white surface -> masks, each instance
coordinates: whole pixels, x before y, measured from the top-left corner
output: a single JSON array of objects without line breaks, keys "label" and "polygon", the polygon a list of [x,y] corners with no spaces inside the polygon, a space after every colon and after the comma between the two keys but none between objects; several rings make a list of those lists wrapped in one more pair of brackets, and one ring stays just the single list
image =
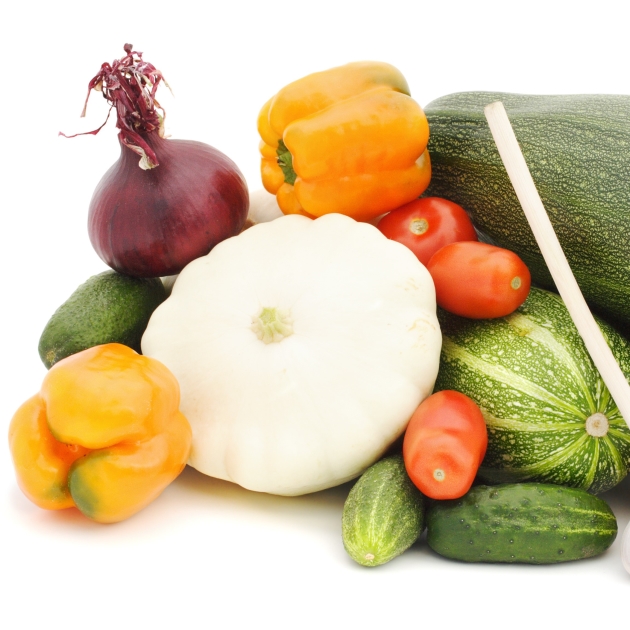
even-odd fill
[{"label": "white surface", "polygon": [[[171,135],[204,141],[227,153],[242,169],[252,189],[260,188],[255,120],[260,107],[280,86],[305,74],[354,60],[373,59],[391,62],[405,74],[416,99],[423,105],[437,97],[455,91],[486,89],[533,93],[628,93],[626,25],[612,1],[582,8],[574,3],[529,1],[510,14],[507,2],[409,2],[229,3],[193,3],[182,0],[171,3],[14,2],[4,10],[0,24],[3,191],[1,255],[4,275],[1,421],[5,433],[14,410],[38,389],[45,371],[36,350],[40,332],[53,311],[89,276],[106,268],[91,249],[86,230],[87,207],[94,186],[119,153],[113,119],[99,135],[66,140],[56,134],[95,129],[104,119],[106,108],[98,94],[92,94],[86,122],[79,119],[88,83],[102,63],[120,56],[127,40],[163,71],[176,96],[161,91]],[[437,558],[422,544],[385,566],[371,570],[356,566],[345,554],[340,539],[340,515],[348,486],[295,499],[255,494],[188,469],[153,505],[129,521],[113,526],[98,526],[71,512],[50,514],[31,505],[16,488],[6,443],[0,450],[0,625],[4,628],[58,628],[78,625],[96,628],[289,628],[476,627],[589,627],[596,622],[625,623],[630,580],[620,561],[620,538],[602,558],[550,567],[464,565]],[[627,480],[609,495],[622,531],[630,517],[630,484]]]}]

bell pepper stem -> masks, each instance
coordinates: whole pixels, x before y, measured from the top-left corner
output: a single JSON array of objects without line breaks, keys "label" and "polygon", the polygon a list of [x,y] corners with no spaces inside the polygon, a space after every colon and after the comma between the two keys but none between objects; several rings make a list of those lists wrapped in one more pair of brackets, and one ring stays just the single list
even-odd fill
[{"label": "bell pepper stem", "polygon": [[277,153],[277,162],[284,175],[284,180],[287,184],[294,185],[296,178],[296,174],[293,168],[293,159],[290,152],[282,140],[279,139]]}]

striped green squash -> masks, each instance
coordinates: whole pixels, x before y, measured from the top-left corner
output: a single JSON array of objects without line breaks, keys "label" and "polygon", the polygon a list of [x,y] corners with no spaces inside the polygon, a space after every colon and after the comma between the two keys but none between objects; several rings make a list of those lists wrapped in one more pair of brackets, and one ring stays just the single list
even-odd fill
[{"label": "striped green squash", "polygon": [[470,212],[477,228],[494,242],[516,252],[528,265],[535,283],[546,288],[553,288],[553,283],[502,163],[483,112],[484,106],[499,99],[503,102],[543,202],[585,298],[608,319],[615,318],[630,332],[630,168],[630,95],[568,95],[542,96],[484,92],[447,94],[425,106],[431,133],[429,145],[432,167],[432,180],[426,194],[445,197],[459,203]]},{"label": "striped green squash", "polygon": [[[488,427],[489,442],[487,453],[479,473],[480,478],[489,483],[540,481],[581,488],[596,493],[608,490],[624,478],[630,467],[630,431],[591,360],[563,302],[557,294],[533,287],[526,302],[510,316],[489,320],[469,320],[441,311],[439,317],[443,335],[441,362],[435,390],[455,389],[471,397],[481,408]],[[611,327],[599,321],[605,337],[624,374],[630,374],[630,344]]]}]

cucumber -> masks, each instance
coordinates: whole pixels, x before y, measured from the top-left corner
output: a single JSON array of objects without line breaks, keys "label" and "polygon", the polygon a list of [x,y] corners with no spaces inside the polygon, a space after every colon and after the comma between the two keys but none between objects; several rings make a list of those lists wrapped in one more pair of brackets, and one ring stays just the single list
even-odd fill
[{"label": "cucumber", "polygon": [[492,486],[475,486],[461,499],[433,502],[427,513],[427,543],[439,555],[460,561],[541,564],[557,563],[591,557],[603,553],[615,540],[618,528],[615,515],[605,501],[584,491],[550,484],[523,483]]},{"label": "cucumber", "polygon": [[476,227],[493,242],[516,252],[528,265],[535,283],[544,288],[553,288],[553,282],[501,161],[483,112],[484,106],[498,100],[503,102],[536,185],[584,296],[603,315],[622,324],[624,333],[630,329],[630,266],[626,262],[630,255],[630,168],[630,96],[598,95],[536,96],[488,92],[471,92],[447,95],[432,102],[425,108],[431,131],[429,149],[432,165],[432,182],[425,194],[445,197],[462,205],[471,215]]},{"label": "cucumber", "polygon": [[39,355],[47,369],[63,358],[94,346],[114,342],[126,345],[141,353],[140,342],[152,312],[167,298],[166,289],[159,278],[134,278],[109,270],[91,277],[76,289],[70,297],[55,311],[42,332],[38,346]]},{"label": "cucumber", "polygon": [[370,567],[376,566],[388,562],[402,553],[414,543],[424,529],[424,497],[411,481],[406,472],[402,455],[393,455],[380,460],[367,469],[352,488],[344,505],[342,517],[342,537],[344,546],[348,554],[359,564]]},{"label": "cucumber", "polygon": [[[625,477],[630,467],[630,431],[590,357],[561,298],[553,293],[533,286],[525,303],[509,316],[488,320],[468,320],[439,310],[438,315],[443,337],[440,365],[435,390],[454,389],[472,398],[480,406],[488,428],[488,450],[477,475],[487,483],[503,483],[537,481],[560,484],[599,493],[613,487]],[[630,375],[630,344],[610,326],[599,320],[599,325],[624,374]]]}]

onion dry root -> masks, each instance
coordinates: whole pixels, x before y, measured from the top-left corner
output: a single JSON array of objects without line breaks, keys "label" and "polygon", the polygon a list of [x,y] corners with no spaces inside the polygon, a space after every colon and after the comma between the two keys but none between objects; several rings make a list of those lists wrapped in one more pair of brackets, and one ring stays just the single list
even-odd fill
[{"label": "onion dry root", "polygon": [[[152,277],[176,274],[192,260],[206,254],[219,242],[240,232],[247,217],[249,201],[247,186],[243,176],[233,161],[216,149],[201,142],[164,138],[164,112],[155,97],[159,82],[166,83],[161,73],[151,64],[143,61],[142,54],[132,50],[131,44],[125,44],[125,57],[110,64],[102,64],[100,71],[89,83],[88,98],[92,90],[100,91],[116,113],[121,155],[99,182],[91,200],[88,219],[88,232],[94,249],[109,266],[121,273],[138,277]],[[106,122],[90,134],[97,134]]]}]

